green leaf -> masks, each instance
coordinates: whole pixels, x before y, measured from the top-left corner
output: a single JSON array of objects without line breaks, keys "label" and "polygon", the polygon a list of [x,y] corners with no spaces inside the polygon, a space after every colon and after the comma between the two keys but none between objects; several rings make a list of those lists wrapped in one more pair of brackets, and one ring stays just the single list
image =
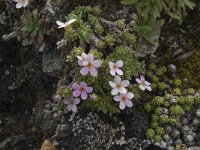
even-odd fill
[{"label": "green leaf", "polygon": [[130,5],[135,3],[139,0],[123,0],[121,3],[124,5]]}]

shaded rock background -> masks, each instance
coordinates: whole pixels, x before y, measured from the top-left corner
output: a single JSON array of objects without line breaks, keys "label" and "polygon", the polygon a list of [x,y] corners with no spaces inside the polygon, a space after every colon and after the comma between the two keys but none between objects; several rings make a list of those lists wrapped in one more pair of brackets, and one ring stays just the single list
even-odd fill
[{"label": "shaded rock background", "polygon": [[[57,82],[59,78],[59,74],[62,72],[63,66],[59,51],[56,51],[56,43],[60,36],[53,30],[49,37],[49,41],[45,47],[43,52],[39,52],[38,48],[31,46],[24,46],[15,38],[6,41],[1,38],[0,43],[0,149],[17,149],[21,150],[32,149],[39,149],[45,139],[49,139],[55,144],[58,149],[138,149],[141,147],[143,150],[148,144],[142,141],[145,140],[145,131],[149,124],[148,115],[142,111],[142,109],[135,106],[131,112],[126,112],[110,117],[104,114],[82,109],[75,115],[64,114],[56,109],[55,103],[53,103],[52,97],[56,90]],[[183,24],[172,29],[171,25],[167,25],[162,29],[165,34],[161,36],[159,49],[157,54],[162,60],[163,56],[162,48],[166,50],[172,48],[174,52],[181,48],[182,51],[173,56],[181,56],[185,50],[189,52],[199,48],[200,23],[199,19],[193,21],[193,17],[187,17]],[[100,4],[104,9],[105,15],[107,10],[115,12],[121,7],[118,1],[114,3],[111,1],[96,1],[64,0],[59,2],[55,14],[46,9],[43,11],[46,21],[56,29],[55,21],[64,18],[64,15],[73,9],[76,5],[93,5]],[[8,34],[12,32],[12,26],[15,21],[15,19],[19,21],[21,10],[16,10],[13,3],[0,1],[0,36]],[[40,4],[41,8],[48,4],[42,1],[38,0],[33,3],[34,7]],[[197,7],[190,15],[197,15],[197,19],[200,11]],[[192,40],[192,44],[188,46],[187,42],[179,42],[188,40],[188,35]],[[177,42],[175,50],[171,47],[173,41]],[[183,29],[186,36],[181,36]],[[169,44],[165,45],[166,41],[169,41]],[[198,136],[200,131],[198,130]]]}]

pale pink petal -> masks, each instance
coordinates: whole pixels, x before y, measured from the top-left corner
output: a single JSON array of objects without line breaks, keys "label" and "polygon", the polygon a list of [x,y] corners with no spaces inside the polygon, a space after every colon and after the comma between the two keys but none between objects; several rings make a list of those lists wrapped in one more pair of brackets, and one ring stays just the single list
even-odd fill
[{"label": "pale pink petal", "polygon": [[72,110],[72,104],[68,104],[70,105],[67,105],[67,110],[70,111]]},{"label": "pale pink petal", "polygon": [[86,87],[86,93],[90,93],[94,90],[93,89],[92,87]]},{"label": "pale pink petal", "polygon": [[119,75],[123,75],[123,71],[120,69],[116,69],[116,71]]},{"label": "pale pink petal", "polygon": [[122,86],[125,87],[129,86],[130,82],[127,80],[123,80],[121,83]]},{"label": "pale pink petal", "polygon": [[140,84],[142,81],[138,78],[136,78],[136,81]]},{"label": "pale pink petal", "polygon": [[116,62],[116,65],[120,68],[123,66],[123,62],[124,61],[120,60]]},{"label": "pale pink petal", "polygon": [[133,104],[130,100],[126,100],[125,104],[126,102],[126,106],[131,107],[133,106]]},{"label": "pale pink petal", "polygon": [[77,56],[78,59],[82,61],[83,59],[83,57],[81,56]]},{"label": "pale pink petal", "polygon": [[73,89],[79,89],[80,86],[76,83],[75,82],[72,86]]},{"label": "pale pink petal", "polygon": [[80,87],[86,88],[87,86],[88,85],[84,82],[81,82],[80,85]]},{"label": "pale pink petal", "polygon": [[109,66],[112,70],[114,63],[110,62],[109,62]]},{"label": "pale pink petal", "polygon": [[110,73],[113,77],[114,75],[115,77],[116,73],[114,69],[110,69]]},{"label": "pale pink petal", "polygon": [[92,68],[89,70],[91,75],[93,76],[97,76],[97,70],[94,68]]},{"label": "pale pink petal", "polygon": [[87,93],[86,92],[82,92],[81,94],[81,98],[84,100],[88,99],[87,98]]},{"label": "pale pink petal", "polygon": [[146,89],[150,91],[152,91],[152,90],[151,86],[146,86]]},{"label": "pale pink petal", "polygon": [[148,86],[152,84],[147,81],[144,82],[146,86],[147,84]]},{"label": "pale pink petal", "polygon": [[113,88],[115,88],[116,87],[116,83],[112,82],[113,81],[109,81],[109,85]]},{"label": "pale pink petal", "polygon": [[113,99],[118,102],[121,101],[121,97],[119,96],[114,96],[114,98]]},{"label": "pale pink petal", "polygon": [[23,7],[26,7],[28,3],[28,1],[28,0],[24,2],[26,3],[23,3]]},{"label": "pale pink petal", "polygon": [[16,6],[16,8],[21,8],[23,6],[22,3],[17,3]]},{"label": "pale pink petal", "polygon": [[120,89],[119,87],[119,92],[125,94],[127,91],[127,89],[123,87],[121,87]]},{"label": "pale pink petal", "polygon": [[85,66],[89,63],[88,60],[83,60],[82,62],[83,66]]},{"label": "pale pink petal", "polygon": [[141,85],[139,85],[139,88],[144,91],[145,90],[145,86]]},{"label": "pale pink petal", "polygon": [[80,71],[81,75],[85,76],[86,75],[88,74],[89,70],[87,67],[83,67]]},{"label": "pale pink petal", "polygon": [[140,78],[142,81],[145,81],[145,79],[143,75],[141,75]]},{"label": "pale pink petal", "polygon": [[96,68],[100,67],[102,65],[102,61],[98,60],[94,60],[93,62],[93,66]]},{"label": "pale pink petal", "polygon": [[119,106],[122,111],[125,107],[125,104],[122,100],[119,105]]},{"label": "pale pink petal", "polygon": [[64,99],[63,103],[65,104],[69,104],[70,103],[68,99]]},{"label": "pale pink petal", "polygon": [[73,92],[73,96],[76,97],[80,96],[81,92],[78,90],[74,90]]},{"label": "pale pink petal", "polygon": [[129,91],[126,95],[128,99],[132,99],[134,96],[134,94],[130,92]]},{"label": "pale pink petal", "polygon": [[92,62],[94,59],[94,55],[92,54],[88,54],[87,57],[88,61]]},{"label": "pale pink petal", "polygon": [[117,95],[119,91],[117,90],[119,89],[116,88],[112,89],[111,94],[113,95]]},{"label": "pale pink petal", "polygon": [[79,98],[75,98],[74,100],[74,104],[79,104],[80,103],[80,99]]},{"label": "pale pink petal", "polygon": [[77,106],[73,104],[72,106],[71,104],[71,108],[74,113],[77,112]]},{"label": "pale pink petal", "polygon": [[83,61],[82,60],[78,60],[78,64],[79,66],[83,66]]},{"label": "pale pink petal", "polygon": [[114,78],[115,83],[120,84],[121,83],[121,79],[119,75],[116,75]]}]

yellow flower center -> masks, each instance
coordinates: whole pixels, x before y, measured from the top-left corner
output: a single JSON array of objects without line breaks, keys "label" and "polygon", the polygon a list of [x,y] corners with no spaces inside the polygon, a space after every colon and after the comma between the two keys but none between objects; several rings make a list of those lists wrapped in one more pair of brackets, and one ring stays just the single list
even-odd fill
[{"label": "yellow flower center", "polygon": [[118,68],[116,64],[114,64],[113,67],[114,71],[115,70]]},{"label": "yellow flower center", "polygon": [[121,88],[121,84],[117,84],[116,86],[117,88]]},{"label": "yellow flower center", "polygon": [[92,68],[94,66],[89,62],[87,65],[88,68]]},{"label": "yellow flower center", "polygon": [[80,87],[79,91],[80,89],[80,92],[82,92],[86,89],[82,87]]},{"label": "yellow flower center", "polygon": [[122,96],[122,101],[126,102],[124,101],[126,101],[126,97],[124,96]]}]

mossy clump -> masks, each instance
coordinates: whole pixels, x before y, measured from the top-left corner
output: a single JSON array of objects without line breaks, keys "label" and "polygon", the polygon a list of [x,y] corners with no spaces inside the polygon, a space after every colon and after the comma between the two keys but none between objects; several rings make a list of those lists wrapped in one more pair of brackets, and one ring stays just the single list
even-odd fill
[{"label": "mossy clump", "polygon": [[188,82],[184,84],[185,87],[192,88],[197,88],[195,89],[199,88],[200,82],[200,51],[198,50],[196,50],[190,57],[184,60],[183,60],[179,63],[177,63],[177,70],[180,78],[187,78],[188,80]]}]

